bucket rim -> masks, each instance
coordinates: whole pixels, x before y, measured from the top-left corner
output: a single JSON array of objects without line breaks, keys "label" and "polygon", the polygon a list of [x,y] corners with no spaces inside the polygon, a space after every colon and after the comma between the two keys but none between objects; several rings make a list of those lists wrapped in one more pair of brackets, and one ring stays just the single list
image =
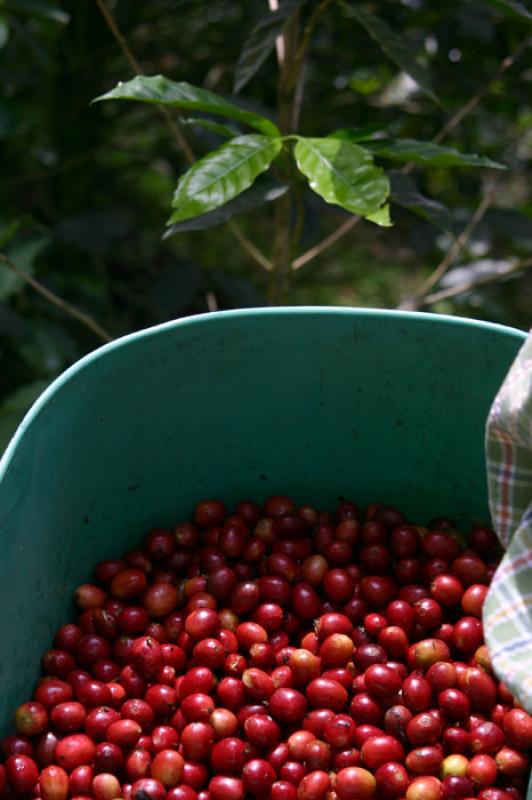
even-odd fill
[{"label": "bucket rim", "polygon": [[14,433],[0,460],[0,484],[6,475],[17,450],[27,431],[48,403],[58,392],[78,375],[99,359],[136,341],[158,335],[171,330],[220,321],[242,318],[249,318],[295,316],[383,318],[393,318],[410,321],[440,323],[444,326],[453,325],[467,329],[481,329],[524,341],[527,335],[525,331],[509,326],[477,319],[427,312],[372,308],[357,308],[338,306],[310,306],[299,306],[252,307],[203,313],[184,317],[168,321],[124,335],[91,351],[69,366],[49,384],[34,402],[25,415]]}]

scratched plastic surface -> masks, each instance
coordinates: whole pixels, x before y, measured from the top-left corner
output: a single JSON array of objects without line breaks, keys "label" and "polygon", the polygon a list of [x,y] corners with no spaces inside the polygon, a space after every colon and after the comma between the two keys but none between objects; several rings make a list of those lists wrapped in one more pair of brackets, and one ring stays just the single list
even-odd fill
[{"label": "scratched plastic surface", "polygon": [[29,412],[0,464],[0,734],[8,729],[13,708],[30,694],[39,672],[40,654],[49,646],[54,630],[72,616],[71,592],[79,582],[89,579],[93,564],[134,546],[149,526],[173,524],[188,517],[199,498],[219,496],[229,504],[247,496],[260,500],[273,493],[289,493],[298,501],[333,509],[340,494],[363,504],[376,501],[395,503],[418,521],[446,513],[463,523],[487,518],[482,429],[491,402],[524,337],[523,332],[483,323],[431,315],[363,310],[299,308],[246,310],[198,316],[156,327],[114,342],[81,360],[55,381]]}]

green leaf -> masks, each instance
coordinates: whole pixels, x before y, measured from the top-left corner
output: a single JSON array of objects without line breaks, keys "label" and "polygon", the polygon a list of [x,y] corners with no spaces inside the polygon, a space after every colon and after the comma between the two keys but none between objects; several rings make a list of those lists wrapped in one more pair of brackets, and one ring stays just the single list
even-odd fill
[{"label": "green leaf", "polygon": [[390,217],[390,207],[387,202],[384,206],[377,211],[371,214],[367,215],[366,219],[382,227],[391,227],[393,224]]},{"label": "green leaf", "polygon": [[10,34],[10,30],[6,20],[0,16],[0,49],[2,49],[7,43],[9,39]]},{"label": "green leaf", "polygon": [[38,0],[4,0],[4,2],[0,2],[0,8],[4,8],[8,11],[21,12],[29,14],[34,17],[45,19],[62,24],[67,24],[70,19],[70,15],[60,8]]},{"label": "green leaf", "polygon": [[[34,262],[50,241],[50,236],[46,235],[24,240],[18,243],[8,246],[7,253],[14,263],[21,267],[24,271],[31,275],[33,274],[33,270]],[[4,301],[21,290],[25,284],[22,278],[5,264],[0,264],[0,301]]]},{"label": "green leaf", "polygon": [[237,196],[251,186],[257,176],[266,170],[281,150],[282,140],[257,134],[250,134],[233,139],[194,164],[179,180],[172,204],[176,210],[170,218],[169,223],[177,222],[199,216],[223,205]]},{"label": "green leaf", "polygon": [[450,210],[439,202],[427,197],[420,192],[411,178],[397,171],[392,170],[388,173],[391,185],[391,200],[442,230],[456,236],[456,227]]},{"label": "green leaf", "polygon": [[7,243],[14,237],[18,230],[20,226],[20,220],[11,220],[13,221],[2,223],[0,220],[0,248],[4,248]]},{"label": "green leaf", "polygon": [[42,380],[31,383],[18,388],[11,394],[6,397],[0,406],[1,410],[7,413],[24,413],[32,405],[35,400],[44,390],[50,382]]},{"label": "green leaf", "polygon": [[231,138],[240,135],[241,131],[237,130],[235,127],[204,118],[196,118],[190,117],[186,118],[180,117],[180,124],[183,125],[193,127],[200,127],[224,138]]},{"label": "green leaf", "polygon": [[384,53],[416,82],[423,93],[444,109],[444,106],[432,89],[429,73],[414,57],[411,49],[405,41],[386,23],[378,17],[366,11],[357,3],[348,6],[350,12],[380,46]]},{"label": "green leaf", "polygon": [[265,175],[258,178],[253,185],[234,199],[224,205],[209,212],[182,222],[177,223],[168,228],[163,237],[165,239],[177,234],[197,230],[201,230],[220,225],[235,215],[256,210],[266,203],[274,200],[286,193],[288,186],[280,183]]},{"label": "green leaf", "polygon": [[0,406],[0,452],[4,450],[22,419],[33,403],[40,395],[49,384],[49,381],[35,381],[35,382],[27,384],[15,390],[12,394],[8,395]]},{"label": "green leaf", "polygon": [[280,132],[276,125],[265,117],[242,108],[226,100],[222,97],[208,90],[197,87],[185,82],[174,82],[163,76],[138,76],[127,82],[121,82],[112,90],[97,98],[93,102],[116,99],[121,100],[132,100],[149,103],[160,104],[214,114],[239,121],[255,129],[268,136],[279,136]]},{"label": "green leaf", "polygon": [[376,157],[389,159],[402,162],[414,163],[421,166],[456,167],[472,166],[477,167],[488,167],[496,169],[507,169],[504,165],[487,158],[474,154],[466,154],[449,147],[412,139],[373,139],[364,143],[364,147],[371,151]]},{"label": "green leaf", "polygon": [[484,0],[489,4],[509,15],[509,16],[516,17],[527,22],[532,23],[532,11],[523,3],[518,0]]},{"label": "green leaf", "polygon": [[278,9],[271,12],[258,21],[249,34],[245,41],[235,70],[234,85],[234,92],[238,93],[258,71],[273,49],[278,36],[282,34],[285,25],[294,12],[306,2],[306,0],[284,0]]},{"label": "green leaf", "polygon": [[372,138],[373,134],[382,132],[382,126],[378,124],[371,124],[360,128],[350,128],[338,129],[328,134],[328,138],[333,138],[353,142],[366,141]]},{"label": "green leaf", "polygon": [[374,165],[372,156],[367,150],[355,144],[331,138],[305,138],[299,137],[294,151],[298,167],[303,174],[309,179],[310,187],[328,203],[337,204],[353,213],[368,216],[378,211],[389,194],[389,181],[382,169]]},{"label": "green leaf", "polygon": [[[15,345],[16,352],[35,375],[53,377],[65,369],[67,365],[79,359],[83,352],[77,342],[65,329],[64,324],[46,317],[32,318],[25,317],[25,334],[22,340]],[[75,283],[78,290],[80,281],[76,279]]]}]

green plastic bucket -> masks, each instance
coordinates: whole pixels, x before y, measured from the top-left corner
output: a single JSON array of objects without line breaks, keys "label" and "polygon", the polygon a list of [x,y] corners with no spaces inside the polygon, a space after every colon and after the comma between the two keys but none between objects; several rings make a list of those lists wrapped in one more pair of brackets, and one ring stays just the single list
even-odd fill
[{"label": "green plastic bucket", "polygon": [[288,493],[298,501],[333,509],[340,495],[365,503],[379,501],[396,504],[419,521],[444,513],[463,523],[488,518],[482,436],[490,403],[524,338],[523,332],[487,323],[428,314],[320,308],[278,308],[206,314],[169,323],[115,341],[79,361],[49,387],[26,416],[0,463],[0,732],[7,732],[14,707],[29,696],[39,672],[40,654],[48,647],[55,629],[72,615],[71,596],[74,586],[90,577],[92,564],[132,547],[150,525],[170,525],[188,517],[198,499],[219,495],[230,505],[246,495],[259,500],[273,493]]}]

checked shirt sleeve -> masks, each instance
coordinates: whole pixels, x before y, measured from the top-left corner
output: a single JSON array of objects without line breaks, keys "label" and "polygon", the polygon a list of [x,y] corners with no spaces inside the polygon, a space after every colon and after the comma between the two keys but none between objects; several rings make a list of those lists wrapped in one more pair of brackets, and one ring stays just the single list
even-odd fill
[{"label": "checked shirt sleeve", "polygon": [[486,641],[490,650],[494,670],[527,710],[532,714],[532,331],[511,368],[492,406],[486,426],[486,457],[490,507],[493,525],[506,552],[495,574],[485,602],[483,615]]}]

